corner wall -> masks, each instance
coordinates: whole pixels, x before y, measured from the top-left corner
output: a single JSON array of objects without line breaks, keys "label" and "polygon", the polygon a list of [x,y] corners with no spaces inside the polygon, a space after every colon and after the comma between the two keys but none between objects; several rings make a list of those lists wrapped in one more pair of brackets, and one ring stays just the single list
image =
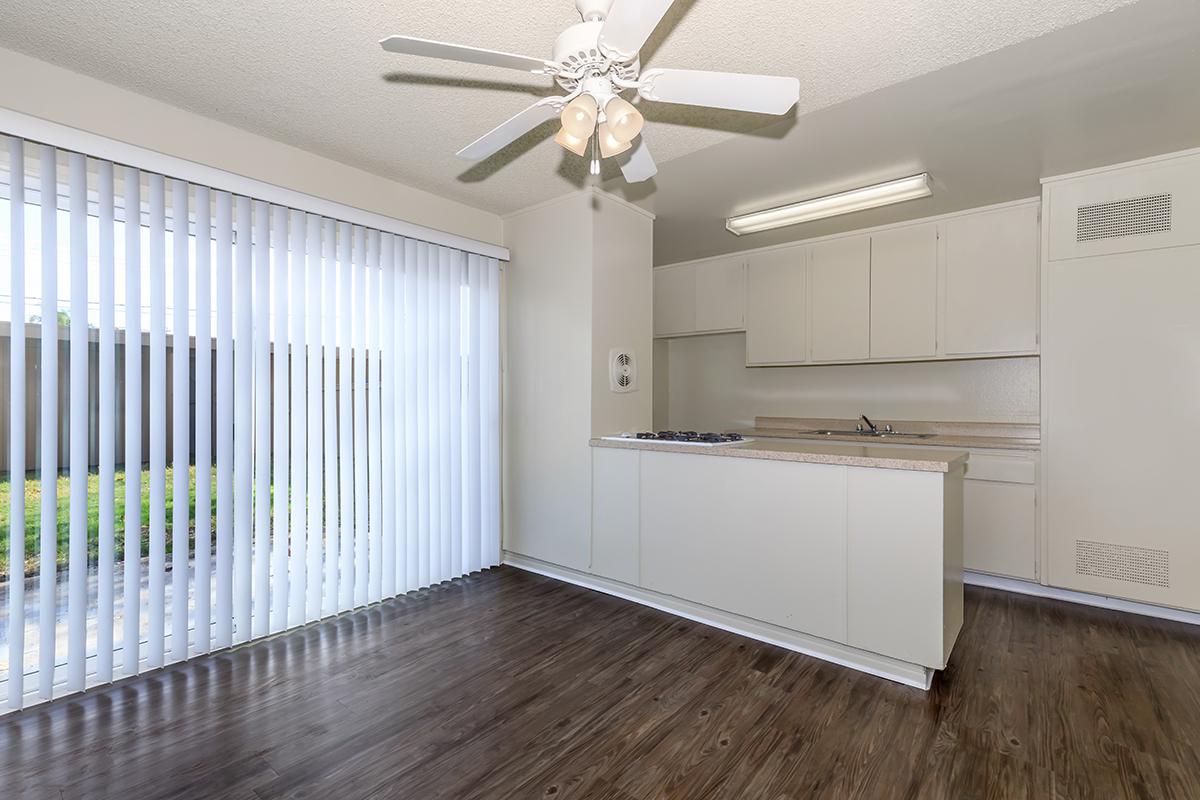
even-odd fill
[{"label": "corner wall", "polygon": [[[650,427],[653,391],[652,314],[652,216],[600,191],[584,190],[504,218],[505,242],[513,258],[506,268],[506,354],[504,412],[504,550],[585,571],[591,560],[591,436]],[[633,348],[638,358],[640,378],[638,391],[614,394],[609,387],[608,354],[613,347]]]}]

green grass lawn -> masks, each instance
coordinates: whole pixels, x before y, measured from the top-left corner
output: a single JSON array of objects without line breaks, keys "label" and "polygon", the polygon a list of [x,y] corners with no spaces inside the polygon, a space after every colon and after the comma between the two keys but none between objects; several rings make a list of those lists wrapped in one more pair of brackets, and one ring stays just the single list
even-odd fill
[{"label": "green grass lawn", "polygon": [[[25,571],[28,576],[37,573],[40,556],[41,484],[35,473],[25,480]],[[57,564],[64,567],[68,561],[70,514],[70,478],[61,474],[57,480]],[[99,538],[99,475],[93,471],[88,474],[87,535],[89,561],[94,563],[98,556]],[[0,580],[6,579],[9,567],[9,555],[11,482],[6,474],[0,481]],[[115,474],[115,559],[122,560],[124,547],[125,470],[117,470]],[[141,554],[146,555],[149,544],[149,471],[142,472],[141,497]],[[173,469],[166,467],[166,551],[169,555],[172,547],[173,487]],[[194,542],[195,497],[196,479],[194,466],[189,469],[189,541]],[[215,520],[216,498],[215,467],[211,479],[212,514]]]}]

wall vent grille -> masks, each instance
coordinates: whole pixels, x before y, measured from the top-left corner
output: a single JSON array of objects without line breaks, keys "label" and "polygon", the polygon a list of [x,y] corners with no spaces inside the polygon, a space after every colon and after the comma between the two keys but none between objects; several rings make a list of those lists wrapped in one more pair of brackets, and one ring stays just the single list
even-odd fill
[{"label": "wall vent grille", "polygon": [[1169,551],[1157,549],[1084,540],[1077,540],[1075,544],[1075,570],[1079,575],[1111,579],[1169,589]]},{"label": "wall vent grille", "polygon": [[1172,230],[1172,195],[1168,193],[1084,206],[1077,208],[1076,240],[1080,243],[1108,239],[1168,232]]}]

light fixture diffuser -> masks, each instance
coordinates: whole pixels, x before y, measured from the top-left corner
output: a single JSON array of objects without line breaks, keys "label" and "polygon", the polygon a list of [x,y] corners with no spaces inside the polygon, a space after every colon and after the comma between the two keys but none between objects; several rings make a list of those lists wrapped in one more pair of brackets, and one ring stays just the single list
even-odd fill
[{"label": "light fixture diffuser", "polygon": [[726,228],[736,235],[753,233],[930,196],[932,192],[927,172],[916,175],[856,189],[728,218]]}]

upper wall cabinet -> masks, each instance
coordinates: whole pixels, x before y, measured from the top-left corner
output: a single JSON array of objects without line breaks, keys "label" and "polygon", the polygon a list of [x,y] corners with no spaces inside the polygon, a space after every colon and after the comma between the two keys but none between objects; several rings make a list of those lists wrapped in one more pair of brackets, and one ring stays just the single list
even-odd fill
[{"label": "upper wall cabinet", "polygon": [[655,269],[655,335],[661,337],[746,330],[747,366],[765,366],[952,359],[1038,354],[1039,202],[1027,201],[879,229],[747,253],[744,261],[730,257]]},{"label": "upper wall cabinet", "polygon": [[654,333],[656,337],[663,337],[744,330],[745,284],[744,258],[738,257],[709,260],[654,269]]},{"label": "upper wall cabinet", "polygon": [[807,335],[807,249],[802,246],[753,253],[747,261],[745,314],[747,359],[748,365],[763,365],[797,363],[808,360]]},{"label": "upper wall cabinet", "polygon": [[870,236],[837,239],[812,246],[810,260],[812,360],[819,362],[857,361],[869,358],[870,345],[870,323],[871,243]]},{"label": "upper wall cabinet", "polygon": [[937,252],[938,234],[936,224],[925,224],[905,227],[878,233],[871,236],[870,303],[870,357],[888,359],[930,358],[937,354]]},{"label": "upper wall cabinet", "polygon": [[1034,204],[951,218],[944,223],[945,257],[945,352],[947,356],[1034,354],[1038,348],[1039,242],[1038,206]]}]

